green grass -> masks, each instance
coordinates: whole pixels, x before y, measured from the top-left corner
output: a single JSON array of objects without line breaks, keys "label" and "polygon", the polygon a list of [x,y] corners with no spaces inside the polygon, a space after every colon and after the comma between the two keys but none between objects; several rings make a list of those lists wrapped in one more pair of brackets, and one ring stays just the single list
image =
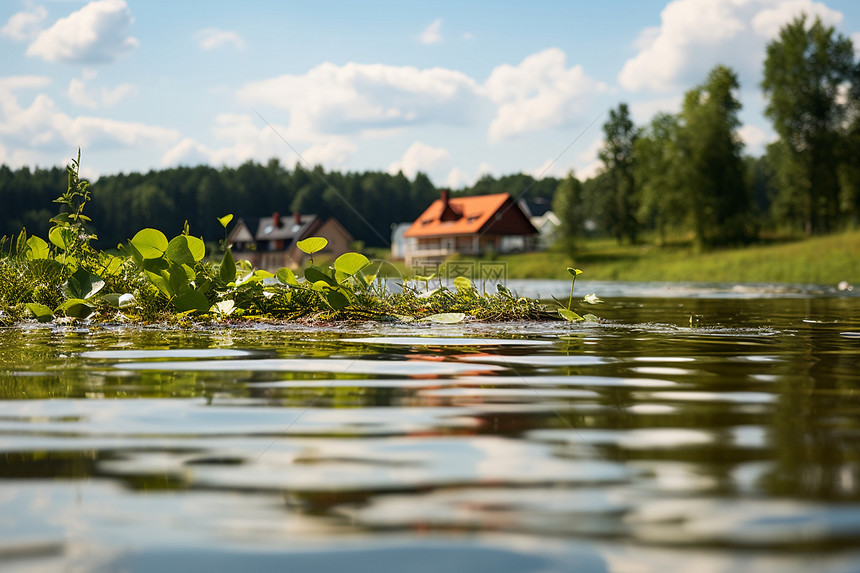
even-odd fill
[{"label": "green grass", "polygon": [[567,279],[566,266],[572,266],[584,269],[583,279],[596,280],[654,281],[780,282],[797,283],[836,284],[844,280],[854,284],[860,283],[860,230],[828,236],[757,245],[741,248],[720,250],[697,254],[686,244],[663,247],[648,245],[618,245],[613,241],[604,239],[584,241],[574,254],[553,251],[512,255],[500,258],[508,263],[508,278],[550,278]]}]

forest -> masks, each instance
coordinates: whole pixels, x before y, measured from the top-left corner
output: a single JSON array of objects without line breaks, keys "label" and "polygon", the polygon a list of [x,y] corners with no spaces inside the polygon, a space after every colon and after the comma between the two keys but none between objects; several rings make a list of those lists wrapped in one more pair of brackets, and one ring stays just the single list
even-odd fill
[{"label": "forest", "polygon": [[[608,235],[622,242],[691,240],[699,249],[753,242],[765,236],[830,233],[860,223],[860,70],[851,41],[818,21],[799,18],[784,27],[768,46],[760,88],[767,101],[766,113],[778,136],[761,157],[746,156],[739,134],[739,82],[733,69],[720,65],[711,70],[702,83],[688,91],[679,114],[658,114],[646,126],[635,126],[626,103],[611,110],[603,129],[605,142],[599,156],[602,166],[596,176],[580,183],[573,172],[563,179],[535,179],[529,175],[485,176],[470,187],[452,191],[453,196],[507,192],[516,198],[549,200],[562,223],[564,248],[574,250],[583,235]],[[296,164],[292,169],[273,158],[265,164],[248,162],[236,167],[196,166],[101,176],[92,187],[92,202],[88,207],[100,248],[109,248],[130,238],[140,228],[153,227],[174,235],[188,222],[192,233],[214,243],[224,232],[217,218],[226,214],[253,217],[296,212],[336,218],[365,246],[387,247],[393,225],[414,220],[440,192],[423,172],[413,178],[382,172],[344,173]],[[66,168],[14,169],[0,165],[0,235],[16,235],[22,228],[45,237],[55,209],[52,200],[66,188]]]}]

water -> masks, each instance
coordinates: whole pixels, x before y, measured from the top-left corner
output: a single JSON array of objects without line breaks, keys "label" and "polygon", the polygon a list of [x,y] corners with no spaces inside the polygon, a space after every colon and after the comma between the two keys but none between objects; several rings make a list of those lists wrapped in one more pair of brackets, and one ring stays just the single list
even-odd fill
[{"label": "water", "polygon": [[[860,296],[813,287],[699,285],[593,285],[606,302],[592,309],[605,320],[600,324],[539,323],[432,325],[339,325],[173,330],[118,327],[29,327],[0,330],[0,571],[140,571],[237,570],[354,571],[834,571],[860,571]],[[563,283],[533,283],[532,288],[566,291]]]}]

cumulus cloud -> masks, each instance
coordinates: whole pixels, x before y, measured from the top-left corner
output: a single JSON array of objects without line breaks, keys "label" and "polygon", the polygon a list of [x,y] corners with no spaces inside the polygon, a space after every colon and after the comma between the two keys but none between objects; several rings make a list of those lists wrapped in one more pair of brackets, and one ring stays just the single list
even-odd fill
[{"label": "cumulus cloud", "polygon": [[72,117],[63,112],[51,98],[42,93],[37,94],[28,106],[21,105],[17,94],[20,90],[43,87],[49,83],[45,78],[37,77],[0,78],[0,141],[9,146],[27,151],[54,152],[82,146],[92,148],[138,147],[151,145],[165,146],[180,138],[176,130],[134,122],[128,122],[96,117],[82,116]]},{"label": "cumulus cloud", "polygon": [[[307,139],[290,130],[288,126],[262,124],[258,118],[243,114],[219,114],[211,133],[220,145],[209,146],[191,138],[185,138],[162,155],[161,162],[163,166],[192,165],[204,163],[235,166],[249,160],[264,161],[273,157],[287,158],[287,164],[303,160],[312,165],[320,164],[330,169],[338,167],[347,161],[358,148],[347,138],[327,136]],[[284,143],[280,136],[303,149],[300,160]]]},{"label": "cumulus cloud", "polygon": [[720,63],[731,66],[741,74],[742,78],[754,81],[760,72],[766,43],[774,38],[781,27],[803,13],[821,17],[824,22],[833,25],[841,22],[842,15],[821,3],[810,0],[751,0],[727,2],[716,2],[712,0],[674,0],[661,12],[661,26],[656,29],[649,28],[644,30],[634,45],[640,51],[625,63],[618,77],[620,85],[627,90],[669,91],[703,81],[705,71]]},{"label": "cumulus cloud", "polygon": [[450,153],[444,148],[433,147],[418,141],[416,141],[408,148],[400,160],[391,163],[388,168],[388,173],[395,174],[402,171],[404,175],[411,179],[420,171],[428,173],[437,169],[450,158]]},{"label": "cumulus cloud", "polygon": [[440,18],[435,20],[421,33],[420,38],[421,43],[426,44],[431,44],[440,42],[442,40],[441,31],[442,19]]},{"label": "cumulus cloud", "polygon": [[240,50],[245,48],[245,43],[238,33],[231,31],[226,31],[214,28],[207,28],[196,33],[195,37],[201,49],[209,51],[224,46],[231,46]]},{"label": "cumulus cloud", "polygon": [[238,91],[240,99],[253,105],[268,105],[288,111],[291,131],[310,136],[316,134],[344,134],[433,123],[438,124],[463,125],[471,122],[477,105],[476,82],[460,72],[440,68],[422,69],[406,66],[398,67],[379,64],[368,65],[351,63],[340,66],[324,62],[302,75],[285,75],[247,84]]},{"label": "cumulus cloud", "polygon": [[491,142],[498,142],[522,133],[571,124],[579,119],[594,97],[606,89],[605,85],[587,76],[581,66],[566,67],[566,56],[562,50],[551,48],[527,57],[517,66],[503,65],[494,69],[483,87],[485,93],[498,107],[497,114],[489,126],[488,137]]},{"label": "cumulus cloud", "polygon": [[776,134],[771,130],[765,130],[753,125],[747,124],[738,129],[738,135],[744,143],[746,147],[746,152],[755,156],[761,155],[764,151],[765,145],[777,139]]},{"label": "cumulus cloud", "polygon": [[459,189],[472,186],[484,175],[492,174],[494,170],[490,164],[485,162],[481,162],[478,167],[475,173],[472,175],[457,167],[450,170],[444,181],[444,185],[448,188],[453,189]]},{"label": "cumulus cloud", "polygon": [[98,0],[89,3],[81,9],[58,21],[49,28],[39,33],[26,52],[28,56],[38,57],[50,62],[79,63],[110,63],[122,54],[138,46],[138,40],[128,35],[127,30],[135,20],[124,0]]},{"label": "cumulus cloud", "polygon": [[36,37],[41,29],[42,23],[48,15],[47,9],[37,6],[28,11],[24,11],[14,14],[0,31],[0,35],[3,35],[17,41],[29,41]]},{"label": "cumulus cloud", "polygon": [[79,106],[95,109],[101,106],[112,106],[136,94],[137,90],[135,86],[128,83],[124,83],[112,88],[103,87],[99,90],[88,87],[87,82],[94,79],[97,74],[91,71],[85,71],[82,78],[72,78],[67,89],[66,94],[72,102]]}]

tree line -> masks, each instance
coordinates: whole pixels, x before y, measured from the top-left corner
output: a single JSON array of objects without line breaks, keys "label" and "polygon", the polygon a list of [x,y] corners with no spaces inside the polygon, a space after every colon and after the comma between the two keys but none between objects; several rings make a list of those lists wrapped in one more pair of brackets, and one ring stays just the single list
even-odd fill
[{"label": "tree line", "polygon": [[[760,158],[745,156],[739,134],[738,76],[729,67],[715,66],[703,83],[687,91],[679,114],[657,114],[647,126],[635,126],[626,103],[612,110],[603,128],[605,142],[599,156],[602,166],[597,175],[581,183],[572,173],[564,179],[534,177],[520,173],[497,178],[487,174],[470,187],[452,193],[468,195],[508,192],[514,197],[550,201],[561,221],[565,240],[570,249],[584,233],[609,235],[620,241],[638,242],[645,232],[664,242],[676,237],[690,237],[699,248],[753,241],[764,231],[823,233],[857,224],[860,214],[860,70],[850,41],[822,23],[801,17],[784,27],[768,46],[761,86],[767,101],[766,113],[779,137]],[[93,200],[88,208],[101,249],[123,242],[143,227],[155,227],[168,234],[179,232],[187,220],[194,234],[213,241],[224,234],[217,218],[231,212],[238,218],[297,212],[337,218],[356,239],[369,246],[387,246],[393,225],[414,220],[440,193],[423,172],[411,179],[400,173],[327,171],[298,164],[291,170],[274,158],[265,164],[249,161],[237,167],[179,167],[155,171],[103,176],[91,187]],[[67,185],[65,168],[39,169],[0,167],[0,235],[17,234],[22,228],[44,236],[56,209],[51,203]]]},{"label": "tree line", "polygon": [[816,19],[810,23],[804,15],[785,26],[767,47],[761,87],[767,102],[765,111],[778,137],[760,158],[745,156],[738,132],[741,105],[737,97],[739,82],[733,69],[720,65],[711,70],[705,81],[687,92],[679,114],[657,114],[646,127],[634,126],[626,103],[612,110],[603,128],[605,142],[599,156],[603,166],[595,177],[581,183],[572,174],[558,187],[553,208],[562,221],[566,241],[573,246],[588,222],[619,241],[635,242],[642,231],[654,232],[659,242],[674,237],[690,237],[699,249],[749,242],[759,237],[762,231],[819,234],[857,225],[860,215],[860,72],[851,41]]}]

